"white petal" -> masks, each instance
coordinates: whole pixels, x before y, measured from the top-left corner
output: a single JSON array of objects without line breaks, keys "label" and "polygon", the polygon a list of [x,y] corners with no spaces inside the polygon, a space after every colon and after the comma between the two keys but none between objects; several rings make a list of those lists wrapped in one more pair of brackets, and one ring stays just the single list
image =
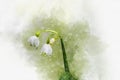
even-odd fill
[{"label": "white petal", "polygon": [[44,44],[42,48],[41,47],[41,52],[44,53],[46,53],[48,55],[52,55],[52,49],[50,45],[51,44]]},{"label": "white petal", "polygon": [[29,43],[33,46],[38,47],[39,45],[39,41],[38,37],[34,36],[31,36],[28,40]]}]

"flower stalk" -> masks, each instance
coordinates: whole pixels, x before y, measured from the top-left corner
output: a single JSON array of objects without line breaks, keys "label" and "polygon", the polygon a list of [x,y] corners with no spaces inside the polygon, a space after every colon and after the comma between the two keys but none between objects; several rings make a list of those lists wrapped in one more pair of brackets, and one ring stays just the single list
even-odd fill
[{"label": "flower stalk", "polygon": [[[50,39],[48,37],[47,43],[43,45],[42,50],[41,48],[41,52],[43,52],[47,54],[47,55],[51,55],[52,53],[51,43],[52,45],[56,39],[60,39],[61,46],[62,52],[63,57],[64,69],[65,72],[60,76],[59,80],[78,80],[74,78],[71,73],[69,69],[68,60],[67,62],[67,57],[64,44],[62,37],[58,34],[59,33],[53,30],[44,30],[42,31],[36,32],[35,36],[36,35],[37,38],[38,36],[39,38],[40,32],[50,32],[55,34],[56,36],[55,37]],[[35,41],[34,40],[34,42],[35,42]]]},{"label": "flower stalk", "polygon": [[68,60],[67,62],[67,57],[64,45],[63,39],[60,37],[61,45],[63,55],[64,65],[65,72],[70,72],[69,69]]},{"label": "flower stalk", "polygon": [[69,65],[67,59],[67,57],[64,44],[62,37],[60,37],[61,46],[63,55],[64,66],[65,72],[60,76],[59,80],[79,80],[74,77],[72,75],[69,69]]}]

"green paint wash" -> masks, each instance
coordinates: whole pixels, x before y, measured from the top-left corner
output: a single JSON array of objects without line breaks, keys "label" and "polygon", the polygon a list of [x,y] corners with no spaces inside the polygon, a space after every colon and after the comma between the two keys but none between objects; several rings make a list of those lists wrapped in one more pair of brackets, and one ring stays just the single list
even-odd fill
[{"label": "green paint wash", "polygon": [[[72,24],[67,24],[63,22],[58,20],[57,18],[53,17],[47,17],[49,18],[45,18],[37,19],[35,18],[30,26],[31,27],[24,32],[23,33],[22,39],[25,49],[26,47],[27,53],[27,54],[31,56],[30,59],[31,57],[30,61],[34,62],[34,64],[37,68],[37,72],[39,73],[43,73],[44,75],[42,80],[59,80],[60,76],[64,75],[63,74],[63,72],[66,76],[70,74],[66,73],[64,73],[64,66],[62,54],[60,40],[58,40],[52,45],[53,51],[53,52],[52,56],[48,56],[43,54],[41,56],[40,54],[40,50],[43,44],[46,42],[48,35],[52,35],[51,36],[54,34],[46,33],[48,34],[44,33],[40,34],[39,41],[40,39],[40,46],[36,49],[32,47],[27,43],[27,39],[31,36],[35,34],[35,32],[40,30],[49,29],[57,31],[62,37],[63,38],[66,51],[68,63],[69,63],[69,67],[71,74],[75,77],[79,79],[77,80],[81,80],[81,77],[84,70],[89,63],[86,57],[85,56],[86,47],[87,45],[88,53],[94,55],[95,55],[99,53],[101,51],[100,46],[99,44],[101,43],[98,38],[90,34],[89,25],[86,23],[81,22],[77,22]],[[97,50],[98,51],[94,52],[94,48],[96,48],[97,46]],[[92,51],[93,49],[93,53],[96,53],[94,54],[88,52],[91,51]]]}]

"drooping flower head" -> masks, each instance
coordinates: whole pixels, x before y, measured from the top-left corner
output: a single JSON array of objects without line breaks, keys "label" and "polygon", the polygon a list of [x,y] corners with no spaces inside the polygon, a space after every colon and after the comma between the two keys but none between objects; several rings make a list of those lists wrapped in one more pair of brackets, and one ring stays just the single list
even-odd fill
[{"label": "drooping flower head", "polygon": [[55,38],[51,38],[49,42],[51,44],[53,44],[55,42]]},{"label": "drooping flower head", "polygon": [[46,55],[52,55],[52,48],[50,44],[47,43],[43,45],[41,49],[41,53],[46,53]]},{"label": "drooping flower head", "polygon": [[35,47],[38,48],[39,44],[39,38],[38,37],[40,36],[40,32],[38,32],[40,31],[36,32],[34,36],[31,36],[28,40],[28,41],[30,44],[30,45]]},{"label": "drooping flower head", "polygon": [[39,38],[36,36],[31,36],[28,40],[28,41],[30,45],[35,47],[38,48],[39,44]]},{"label": "drooping flower head", "polygon": [[43,45],[41,49],[41,53],[46,53],[46,55],[52,55],[52,50],[51,43],[52,45],[55,41],[55,38],[51,38],[50,40],[49,37],[46,43],[46,44]]}]

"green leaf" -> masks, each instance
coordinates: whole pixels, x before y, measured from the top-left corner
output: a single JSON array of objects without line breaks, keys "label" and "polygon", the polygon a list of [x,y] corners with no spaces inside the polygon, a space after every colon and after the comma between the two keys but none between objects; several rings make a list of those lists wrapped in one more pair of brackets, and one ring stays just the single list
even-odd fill
[{"label": "green leaf", "polygon": [[59,79],[60,80],[79,80],[75,78],[70,74],[71,73],[66,72],[64,73],[63,73]]}]

